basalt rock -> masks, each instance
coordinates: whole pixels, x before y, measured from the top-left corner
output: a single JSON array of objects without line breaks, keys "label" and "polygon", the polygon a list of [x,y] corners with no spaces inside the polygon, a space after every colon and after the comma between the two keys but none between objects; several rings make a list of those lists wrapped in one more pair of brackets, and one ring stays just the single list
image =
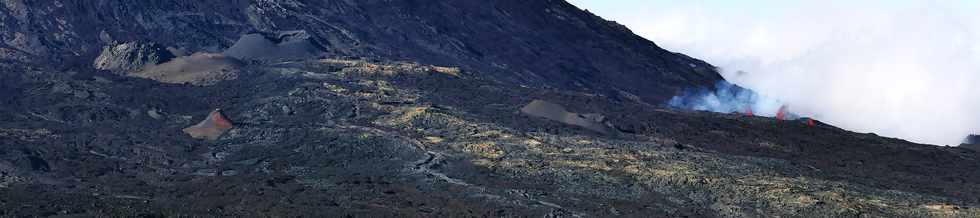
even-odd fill
[{"label": "basalt rock", "polygon": [[112,45],[108,45],[104,47],[101,53],[95,60],[93,64],[95,69],[123,72],[120,74],[127,74],[130,72],[140,70],[147,66],[159,64],[169,61],[176,57],[163,46],[155,43],[135,41]]}]

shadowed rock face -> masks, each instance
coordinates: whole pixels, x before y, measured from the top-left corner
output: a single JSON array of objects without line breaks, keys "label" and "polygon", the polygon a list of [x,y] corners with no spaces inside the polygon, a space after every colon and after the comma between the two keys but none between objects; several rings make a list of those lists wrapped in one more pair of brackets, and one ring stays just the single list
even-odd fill
[{"label": "shadowed rock face", "polygon": [[[101,52],[102,47],[114,41],[124,42],[142,40],[194,52],[221,52],[243,39],[249,41],[251,33],[281,33],[289,31],[302,31],[329,56],[376,57],[393,60],[411,60],[426,64],[461,67],[466,70],[476,70],[505,81],[537,87],[550,87],[601,94],[619,99],[637,96],[650,103],[660,103],[684,89],[699,86],[709,87],[721,78],[708,63],[661,49],[651,42],[635,35],[622,26],[602,19],[560,0],[525,1],[521,0],[391,1],[373,0],[353,1],[245,0],[223,1],[171,0],[144,2],[118,0],[67,1],[59,0],[18,1],[0,8],[1,40],[0,59],[27,59],[45,64],[88,63]],[[273,45],[256,38],[258,42],[251,43],[241,57],[257,58],[253,52],[272,50],[286,56],[295,56],[291,45]],[[298,47],[307,48],[303,41]]]},{"label": "shadowed rock face", "polygon": [[970,149],[977,151],[980,151],[980,135],[969,135],[969,136],[965,138],[963,143],[958,147]]},{"label": "shadowed rock face", "polygon": [[222,135],[233,127],[231,122],[221,114],[220,110],[215,110],[210,113],[203,121],[193,126],[181,130],[194,138],[199,139],[215,140],[219,139]]},{"label": "shadowed rock face", "polygon": [[242,36],[235,44],[223,52],[222,54],[242,60],[275,61],[303,60],[315,58],[321,54],[324,53],[309,34],[304,31],[287,31],[279,33],[269,34],[253,33]]}]

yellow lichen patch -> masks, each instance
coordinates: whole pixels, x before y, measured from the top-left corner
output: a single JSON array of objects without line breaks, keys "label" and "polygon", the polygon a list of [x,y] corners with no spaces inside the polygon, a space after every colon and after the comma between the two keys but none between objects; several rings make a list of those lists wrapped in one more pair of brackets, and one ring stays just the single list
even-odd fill
[{"label": "yellow lichen patch", "polygon": [[839,202],[844,200],[844,196],[840,195],[842,194],[838,192],[840,190],[837,190],[833,191],[826,191],[818,193],[818,195],[822,196],[824,198],[834,201]]},{"label": "yellow lichen patch", "polygon": [[641,173],[641,169],[639,165],[628,165],[623,168],[624,173],[625,172],[631,174],[639,174]]},{"label": "yellow lichen patch", "polygon": [[529,164],[528,165],[528,160],[524,159],[504,159],[503,161],[499,162],[498,161],[498,166],[503,168],[518,169],[526,169]]},{"label": "yellow lichen patch", "polygon": [[409,107],[393,112],[395,113],[375,122],[385,126],[393,126],[410,125],[413,120],[417,117],[425,113],[428,107]]},{"label": "yellow lichen patch", "polygon": [[652,169],[652,174],[657,177],[671,177],[677,174],[677,172],[668,170],[658,169],[654,169],[653,171]]},{"label": "yellow lichen patch", "polygon": [[460,72],[461,72],[459,68],[457,67],[449,67],[431,66],[432,70],[436,72],[445,74],[450,75],[455,77],[459,77]]},{"label": "yellow lichen patch", "polygon": [[624,154],[620,154],[616,155],[617,158],[628,161],[638,161],[639,159],[636,155],[628,153]]},{"label": "yellow lichen patch", "polygon": [[922,205],[931,212],[937,214],[945,216],[948,216],[957,214],[961,208],[961,207],[955,205],[945,204],[934,204],[930,205]]},{"label": "yellow lichen patch", "polygon": [[324,87],[331,91],[331,92],[338,93],[343,93],[347,91],[347,89],[337,85],[326,83],[324,83]]},{"label": "yellow lichen patch", "polygon": [[613,169],[609,165],[604,162],[600,161],[588,160],[560,160],[555,162],[554,161],[554,165],[563,166],[567,166],[580,168],[584,168],[596,170],[606,171],[610,171]]},{"label": "yellow lichen patch", "polygon": [[811,206],[815,204],[819,201],[811,196],[807,195],[799,195],[793,202],[791,202],[803,207],[807,207]]},{"label": "yellow lichen patch", "polygon": [[358,135],[358,139],[362,140],[366,140],[371,138],[373,136],[369,133],[360,133],[362,134]]},{"label": "yellow lichen patch", "polygon": [[494,164],[494,162],[490,160],[486,159],[475,159],[471,161],[474,165],[481,166],[487,166],[487,167],[495,165]]},{"label": "yellow lichen patch", "polygon": [[486,158],[495,159],[503,157],[505,153],[502,148],[499,147],[496,143],[492,142],[480,142],[482,143],[466,144],[463,148],[464,151],[471,154]]},{"label": "yellow lichen patch", "polygon": [[873,199],[871,200],[867,200],[866,203],[870,204],[875,206],[884,208],[890,206],[882,200],[880,199]]},{"label": "yellow lichen patch", "polygon": [[373,92],[379,94],[392,93],[397,91],[388,81],[380,80],[362,80],[358,82],[358,84],[359,85],[366,87],[372,88],[375,90],[370,90],[368,91]]},{"label": "yellow lichen patch", "polygon": [[668,164],[660,166],[658,169],[653,169],[651,170],[654,176],[659,177],[671,177],[685,175],[691,175],[696,174],[688,166],[679,164]]},{"label": "yellow lichen patch", "polygon": [[362,61],[349,60],[331,59],[323,59],[319,61],[322,63],[331,64],[344,65],[349,66],[353,66],[359,63],[365,63]]},{"label": "yellow lichen patch", "polygon": [[56,138],[59,136],[54,134],[49,130],[47,129],[0,129],[0,137],[7,137],[16,138],[21,140],[30,142],[37,141],[48,138]]},{"label": "yellow lichen patch", "polygon": [[435,144],[444,142],[445,140],[441,137],[432,136],[428,136],[424,138],[427,142]]},{"label": "yellow lichen patch", "polygon": [[531,146],[538,146],[542,144],[544,144],[543,143],[537,140],[533,139],[526,139],[528,140],[524,140],[524,144]]},{"label": "yellow lichen patch", "polygon": [[508,138],[512,136],[510,135],[498,130],[492,130],[488,131],[485,131],[474,134],[473,137],[493,137]]}]

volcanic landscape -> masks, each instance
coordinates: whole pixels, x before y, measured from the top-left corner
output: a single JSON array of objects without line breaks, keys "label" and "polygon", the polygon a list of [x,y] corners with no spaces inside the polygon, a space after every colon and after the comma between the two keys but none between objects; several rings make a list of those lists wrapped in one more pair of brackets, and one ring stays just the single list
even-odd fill
[{"label": "volcanic landscape", "polygon": [[934,146],[849,131],[809,118],[785,115],[771,118],[750,114],[704,112],[669,106],[671,98],[692,89],[713,89],[724,80],[710,63],[663,49],[627,29],[560,0],[348,1],[333,0],[129,1],[4,0],[0,16],[0,217],[980,217],[980,156],[975,135],[962,147]]}]

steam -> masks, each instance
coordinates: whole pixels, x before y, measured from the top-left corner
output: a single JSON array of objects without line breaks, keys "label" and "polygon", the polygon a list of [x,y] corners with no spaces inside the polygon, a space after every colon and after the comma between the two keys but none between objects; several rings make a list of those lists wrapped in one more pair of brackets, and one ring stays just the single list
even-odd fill
[{"label": "steam", "polygon": [[[794,111],[846,129],[941,145],[959,145],[967,135],[980,132],[980,16],[975,15],[980,5],[966,1],[822,1],[804,3],[795,1],[751,2],[719,2],[690,1],[682,2],[633,2],[618,9],[595,7],[598,14],[625,24],[638,33],[668,49],[703,59],[720,67],[725,78],[729,81],[791,105]],[[708,96],[706,109],[716,111],[730,110],[726,96],[741,97],[722,93],[716,106]],[[734,107],[739,107],[740,101],[734,101]]]},{"label": "steam", "polygon": [[776,99],[761,95],[751,90],[742,88],[724,81],[720,81],[715,86],[715,90],[702,89],[694,90],[689,90],[685,94],[673,97],[667,104],[672,107],[695,110],[708,111],[723,113],[739,113],[760,116],[774,117],[778,115],[780,108],[786,107],[785,103]]}]

